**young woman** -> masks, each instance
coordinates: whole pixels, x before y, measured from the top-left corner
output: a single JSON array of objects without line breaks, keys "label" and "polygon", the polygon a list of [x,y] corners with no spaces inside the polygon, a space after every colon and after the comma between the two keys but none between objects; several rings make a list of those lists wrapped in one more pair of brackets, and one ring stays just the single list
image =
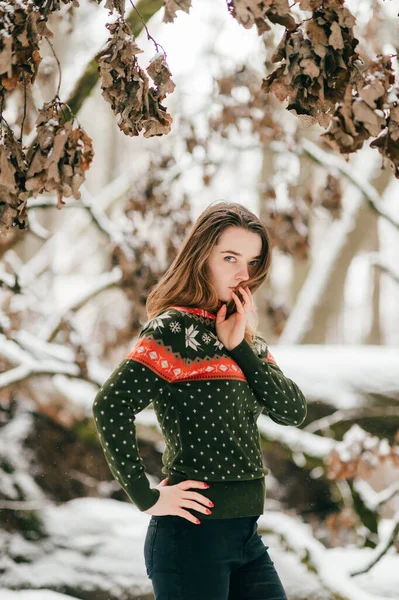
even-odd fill
[{"label": "young woman", "polygon": [[[263,466],[259,431],[255,423],[262,412],[280,425],[300,426],[306,416],[306,401],[299,387],[279,369],[263,338],[256,330],[258,320],[252,294],[267,277],[271,262],[270,238],[262,222],[249,210],[237,203],[219,202],[210,205],[197,219],[171,266],[150,293],[146,305],[149,318],[131,351],[105,382],[94,400],[93,410],[100,439],[111,472],[140,511],[151,515],[144,544],[145,565],[157,600],[282,600],[287,598],[273,562],[257,530],[257,522],[264,509],[265,476],[270,471]],[[162,471],[167,475],[158,486],[151,488],[136,444],[135,415],[152,403],[165,440]]]}]

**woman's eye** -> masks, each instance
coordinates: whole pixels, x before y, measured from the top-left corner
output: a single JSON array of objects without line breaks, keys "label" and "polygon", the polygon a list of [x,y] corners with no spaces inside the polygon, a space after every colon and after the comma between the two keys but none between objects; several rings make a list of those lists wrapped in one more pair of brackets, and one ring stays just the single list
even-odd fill
[{"label": "woman's eye", "polygon": [[[251,266],[256,266],[256,264],[258,261],[259,260],[255,260],[250,262]],[[235,257],[233,256],[227,256],[223,258],[226,258],[224,259],[231,258],[235,259]],[[256,263],[254,264],[251,263]],[[228,262],[230,262],[229,260]]]}]

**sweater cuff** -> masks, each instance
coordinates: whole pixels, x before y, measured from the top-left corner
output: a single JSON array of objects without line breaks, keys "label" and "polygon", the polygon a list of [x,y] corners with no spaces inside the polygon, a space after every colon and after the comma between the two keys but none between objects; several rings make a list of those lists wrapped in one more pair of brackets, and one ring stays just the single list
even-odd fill
[{"label": "sweater cuff", "polygon": [[267,362],[260,359],[254,352],[251,347],[248,343],[244,338],[236,347],[228,351],[232,357],[238,364],[241,368],[246,376],[254,374],[258,370],[261,365],[263,369],[268,367]]},{"label": "sweater cuff", "polygon": [[157,501],[160,496],[160,491],[157,489],[150,488],[148,480],[144,472],[140,477],[133,482],[132,486],[126,489],[127,494],[137,507],[142,512],[152,507]]}]

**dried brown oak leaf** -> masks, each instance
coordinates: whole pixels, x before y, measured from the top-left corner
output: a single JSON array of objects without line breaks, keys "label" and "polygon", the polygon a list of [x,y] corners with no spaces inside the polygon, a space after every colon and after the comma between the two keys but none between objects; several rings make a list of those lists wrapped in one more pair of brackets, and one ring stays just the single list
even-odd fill
[{"label": "dried brown oak leaf", "polygon": [[284,211],[277,211],[269,210],[265,221],[265,225],[270,227],[273,232],[272,241],[273,245],[277,246],[281,252],[293,256],[300,260],[306,260],[309,255],[309,239],[308,216],[295,205],[291,209]]},{"label": "dried brown oak leaf", "polygon": [[4,122],[1,127],[5,129],[4,135],[0,136],[0,237],[17,225],[21,229],[27,228],[27,220],[26,201],[29,195],[25,188],[25,179],[27,167],[26,161],[21,142],[17,141],[11,128]]},{"label": "dried brown oak leaf", "polygon": [[165,0],[164,5],[164,12],[163,21],[168,23],[173,22],[176,17],[177,10],[181,10],[188,13],[191,7],[191,0]]},{"label": "dried brown oak leaf", "polygon": [[334,219],[340,218],[342,211],[342,192],[340,179],[328,173],[325,185],[321,191],[318,200],[315,204],[321,205],[328,210]]},{"label": "dried brown oak leaf", "polygon": [[51,101],[43,105],[36,121],[38,142],[28,151],[29,161],[26,182],[26,189],[32,192],[34,197],[42,193],[56,191],[58,200],[56,208],[60,209],[65,204],[61,198],[73,196],[76,200],[80,198],[79,188],[85,179],[85,172],[91,164],[94,154],[91,139],[80,126],[73,130],[74,118],[63,123],[63,113],[60,104],[55,101]]},{"label": "dried brown oak leaf", "polygon": [[387,119],[387,126],[376,139],[370,143],[370,146],[374,148],[378,148],[379,152],[390,160],[393,171],[396,178],[399,178],[399,89],[396,93],[392,93],[393,99],[388,102],[389,115]]},{"label": "dried brown oak leaf", "polygon": [[353,66],[358,55],[355,49],[358,42],[353,33],[354,18],[347,8],[343,7],[343,0],[327,0],[314,11],[312,19],[306,22],[306,33],[299,29],[285,32],[272,58],[272,62],[283,62],[280,66],[262,81],[262,89],[266,92],[273,92],[280,101],[289,100],[287,108],[297,114],[308,125],[316,122],[324,127],[328,126],[337,103],[343,100],[347,84],[351,81]]},{"label": "dried brown oak leaf", "polygon": [[101,78],[102,95],[110,105],[114,113],[119,116],[118,126],[126,135],[137,136],[144,128],[144,137],[168,134],[173,120],[161,102],[167,93],[173,90],[175,85],[171,79],[171,75],[163,55],[157,53],[150,63],[147,70],[154,79],[157,88],[150,87],[149,79],[145,71],[139,65],[135,56],[143,51],[137,45],[129,24],[120,18],[113,23],[106,25],[111,34],[104,49],[97,54],[96,58],[99,63],[99,70]]},{"label": "dried brown oak leaf", "polygon": [[268,21],[282,25],[289,30],[297,28],[297,24],[290,12],[290,8],[288,0],[227,0],[228,9],[231,14],[243,27],[248,29],[256,26],[260,36],[266,31],[271,30]]},{"label": "dried brown oak leaf", "polygon": [[53,36],[52,32],[48,29],[41,15],[39,7],[29,0],[11,0],[7,2],[0,2],[0,90],[11,91],[17,87],[18,83],[33,84],[37,74],[39,65],[42,59],[39,52],[39,44],[43,35]]},{"label": "dried brown oak leaf", "polygon": [[[362,120],[356,120],[353,108],[353,103],[359,99],[353,96],[351,84],[349,84],[346,91],[343,102],[337,108],[334,114],[328,131],[320,136],[335,149],[338,149],[340,153],[346,154],[355,152],[361,148],[366,140],[370,137],[370,133]],[[369,116],[364,114],[367,111],[363,111],[362,117]],[[358,109],[357,113],[361,113],[362,111]]]},{"label": "dried brown oak leaf", "polygon": [[161,98],[174,91],[175,85],[171,78],[171,73],[162,53],[157,53],[150,61],[149,66],[145,69],[154,82],[157,87],[157,93]]},{"label": "dried brown oak leaf", "polygon": [[347,87],[346,92],[342,103],[337,106],[333,115],[329,130],[320,136],[334,148],[345,154],[357,151],[363,146],[363,142],[372,136],[379,136],[387,124],[385,112],[388,106],[387,104],[388,94],[394,80],[394,74],[390,56],[379,55],[369,66],[366,75],[357,82],[357,91],[353,92],[351,83]]},{"label": "dried brown oak leaf", "polygon": [[120,15],[124,16],[125,11],[125,0],[106,0],[106,2],[104,8],[108,9],[112,14],[115,9]]}]

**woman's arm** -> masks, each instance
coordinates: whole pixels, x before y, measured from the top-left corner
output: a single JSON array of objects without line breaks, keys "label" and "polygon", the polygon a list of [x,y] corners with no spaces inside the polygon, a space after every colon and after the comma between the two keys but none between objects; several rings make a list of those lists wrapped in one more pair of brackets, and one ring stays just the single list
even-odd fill
[{"label": "woman's arm", "polygon": [[183,323],[184,316],[176,310],[169,310],[148,322],[142,330],[138,340],[129,354],[112,373],[97,393],[92,408],[99,437],[107,463],[113,475],[132,501],[142,511],[147,510],[156,503],[160,494],[159,489],[151,489],[145,473],[144,465],[140,457],[136,438],[135,415],[145,408],[152,402],[157,402],[161,396],[165,385],[173,379],[168,362],[164,360],[165,347],[172,345],[175,349],[179,348],[185,333]]},{"label": "woman's arm", "polygon": [[306,400],[301,390],[292,380],[285,376],[268,350],[267,344],[258,333],[257,355],[245,339],[233,349],[228,352],[238,364],[244,373],[248,383],[254,392],[259,402],[265,407],[264,412],[274,421],[282,425],[288,425],[299,426],[305,419],[307,412]]}]

